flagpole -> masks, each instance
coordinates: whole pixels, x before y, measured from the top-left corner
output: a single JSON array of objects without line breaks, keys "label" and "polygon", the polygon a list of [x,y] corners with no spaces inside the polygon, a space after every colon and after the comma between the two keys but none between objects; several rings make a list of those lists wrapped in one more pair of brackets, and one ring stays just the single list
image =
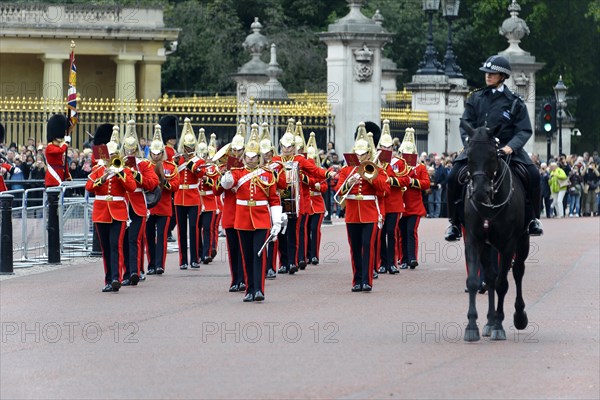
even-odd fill
[{"label": "flagpole", "polygon": [[[75,111],[76,116],[76,75],[74,75],[74,69],[75,57],[74,53],[75,43],[72,39],[70,44],[71,50],[70,56],[69,75],[68,87],[67,100],[67,114],[68,124],[67,135],[70,136],[77,122],[78,118],[72,118],[72,111]],[[65,153],[65,162],[64,169],[65,167],[64,177],[66,181],[69,176],[68,158],[68,154],[69,144],[67,144],[67,149]],[[74,91],[75,103],[75,110],[72,109],[72,91]],[[76,68],[75,71],[76,74]]]}]

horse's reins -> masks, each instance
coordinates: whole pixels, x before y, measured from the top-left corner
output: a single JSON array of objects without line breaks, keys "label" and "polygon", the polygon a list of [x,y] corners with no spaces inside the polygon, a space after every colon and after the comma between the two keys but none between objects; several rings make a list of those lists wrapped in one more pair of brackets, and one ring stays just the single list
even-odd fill
[{"label": "horse's reins", "polygon": [[[496,171],[494,171],[494,177],[491,178],[492,194],[492,200],[494,199],[494,195],[499,191],[508,172],[509,180],[509,191],[507,197],[499,204],[476,202],[472,196],[473,191],[472,178],[481,175],[487,175],[482,171],[477,171],[472,174],[468,173],[466,180],[470,181],[468,187],[467,185],[469,202],[476,212],[484,221],[484,229],[487,231],[489,224],[500,212],[505,205],[509,202],[512,197],[513,191],[513,179],[508,162],[501,158],[503,166],[501,173],[498,179],[494,179],[496,175]],[[490,210],[497,210],[491,217],[485,218],[478,207],[478,205],[482,206]],[[485,140],[473,140],[472,142],[481,142],[488,143]],[[509,161],[511,157],[508,155],[507,157]]]}]

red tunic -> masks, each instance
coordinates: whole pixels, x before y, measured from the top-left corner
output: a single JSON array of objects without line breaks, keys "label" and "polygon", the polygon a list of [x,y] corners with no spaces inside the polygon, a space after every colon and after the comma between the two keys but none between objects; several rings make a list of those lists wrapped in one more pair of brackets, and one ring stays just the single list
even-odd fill
[{"label": "red tunic", "polygon": [[246,181],[237,188],[236,197],[236,204],[235,229],[244,230],[271,229],[271,219],[269,206],[276,206],[280,205],[280,200],[276,190],[275,178],[272,172],[261,167],[253,170],[246,168],[232,169],[231,173],[234,179],[234,188],[237,187],[239,181],[245,176],[249,174],[254,174],[254,176]]},{"label": "red tunic", "polygon": [[[346,200],[346,215],[345,219],[346,223],[377,223],[383,216],[378,205],[378,199],[389,194],[390,188],[387,175],[382,168],[378,168],[379,172],[376,178],[371,183],[359,177],[359,181],[350,189],[350,194]],[[340,197],[347,192],[348,185],[344,185],[345,180],[351,173],[353,174],[354,167],[346,166],[341,169],[338,183],[335,188],[336,192],[343,184],[345,189],[340,192]]]},{"label": "red tunic", "polygon": [[166,145],[165,148],[165,152],[167,160],[168,161],[172,162],[174,157],[176,153],[175,149],[169,145]]},{"label": "red tunic", "polygon": [[[7,191],[7,187],[4,181],[4,178],[2,174],[0,174],[0,192]],[[2,163],[1,165],[0,163],[0,168],[4,168],[8,173],[13,167],[10,164],[6,163]]]},{"label": "red tunic", "polygon": [[136,183],[136,189],[133,193],[129,193],[129,201],[134,211],[138,216],[145,217],[147,216],[147,211],[146,200],[144,194],[144,190],[153,190],[158,184],[158,178],[150,161],[137,159],[137,168],[135,177]]},{"label": "red tunic", "polygon": [[93,207],[92,217],[92,221],[98,223],[110,223],[114,220],[121,221],[126,221],[129,219],[128,212],[127,193],[133,192],[136,188],[136,183],[130,170],[126,168],[123,171],[124,175],[124,179],[115,175],[102,184],[99,179],[105,174],[106,167],[102,165],[98,165],[92,170],[86,183],[86,190],[96,196]]},{"label": "red tunic", "polygon": [[169,176],[171,177],[162,184],[162,194],[158,204],[150,210],[150,215],[167,216],[172,216],[172,194],[178,190],[179,184],[179,175],[176,167],[173,162],[163,161],[163,171],[165,176]]},{"label": "red tunic", "polygon": [[220,175],[218,171],[213,165],[203,170],[202,177],[199,181],[199,192],[201,199],[201,212],[217,211],[218,207],[216,197],[218,196],[219,180]]},{"label": "red tunic", "polygon": [[384,204],[385,202],[385,213],[403,213],[405,209],[402,188],[408,187],[410,184],[410,178],[405,174],[408,172],[404,160],[399,158],[394,157],[389,164],[385,164],[385,169],[387,174],[390,179],[390,184],[391,188],[390,195],[385,197]]},{"label": "red tunic", "polygon": [[405,208],[404,215],[413,215],[426,216],[426,210],[423,203],[422,196],[422,190],[427,190],[430,186],[430,182],[426,167],[424,164],[418,164],[416,167],[412,168],[408,176],[412,178],[410,187],[403,193]]},{"label": "red tunic", "polygon": [[[201,177],[201,171],[197,169],[200,165],[204,164],[204,160],[199,159],[194,162],[191,172],[187,167],[179,173],[180,182],[179,183],[179,189],[175,194],[174,202],[176,206],[200,206],[200,196],[198,188],[199,186],[199,177]],[[185,161],[182,156],[179,161],[179,165],[186,165],[190,161]]]},{"label": "red tunic", "polygon": [[[322,194],[327,191],[327,181],[321,181],[311,178],[309,186],[310,188],[310,199],[311,207],[310,214],[320,214],[325,213],[326,209],[324,199]],[[319,189],[316,188],[317,183],[319,184]]]},{"label": "red tunic", "polygon": [[[59,186],[61,182],[70,179],[70,173],[67,167],[67,177],[65,180],[65,158],[68,147],[67,143],[58,146],[53,143],[49,143],[45,151],[46,161],[48,167],[45,176],[45,186],[50,187]],[[60,181],[56,179],[50,171],[51,166],[60,179]]]}]

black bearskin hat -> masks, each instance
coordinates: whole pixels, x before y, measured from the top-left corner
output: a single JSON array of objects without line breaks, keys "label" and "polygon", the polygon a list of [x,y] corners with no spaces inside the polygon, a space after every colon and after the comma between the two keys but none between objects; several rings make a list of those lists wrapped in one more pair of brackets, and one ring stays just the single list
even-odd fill
[{"label": "black bearskin hat", "polygon": [[[370,132],[373,134],[373,141],[376,145],[379,141],[381,136],[381,128],[375,123],[370,121],[366,121],[365,124],[365,128],[367,133]],[[355,133],[355,138],[358,131],[358,127]]]},{"label": "black bearskin hat", "polygon": [[113,124],[106,123],[99,126],[96,130],[93,139],[93,145],[99,145],[106,144],[110,141],[112,133],[113,128]]},{"label": "black bearskin hat", "polygon": [[48,120],[47,127],[47,142],[49,143],[56,139],[61,139],[65,137],[65,134],[68,127],[68,121],[66,117],[62,114],[55,114]]},{"label": "black bearskin hat", "polygon": [[168,115],[160,118],[159,124],[161,127],[161,131],[163,143],[166,144],[168,140],[173,139],[178,139],[178,118],[172,115]]}]

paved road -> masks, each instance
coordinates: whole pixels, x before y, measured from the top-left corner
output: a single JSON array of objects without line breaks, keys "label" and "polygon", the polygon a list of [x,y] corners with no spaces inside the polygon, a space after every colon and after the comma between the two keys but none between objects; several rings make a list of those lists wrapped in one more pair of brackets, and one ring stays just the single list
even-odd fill
[{"label": "paved road", "polygon": [[[86,262],[0,282],[0,318],[2,323],[0,361],[0,398],[471,398],[600,398],[599,306],[600,218],[545,220],[546,236],[534,239],[524,282],[525,298],[530,326],[518,335],[512,326],[514,291],[512,281],[507,300],[507,342],[462,342],[462,330],[466,322],[467,296],[463,293],[465,272],[461,245],[442,242],[444,220],[423,220],[420,227],[421,265],[415,270],[379,277],[372,293],[350,293],[351,271],[344,225],[324,228],[322,264],[292,276],[283,275],[267,285],[265,303],[242,303],[242,294],[228,294],[228,270],[222,250],[216,262],[197,271],[176,271],[176,254],[170,254],[166,275],[152,276],[136,288],[124,288],[117,294],[100,294],[103,273],[99,261]],[[483,321],[488,296],[478,296]]]}]

